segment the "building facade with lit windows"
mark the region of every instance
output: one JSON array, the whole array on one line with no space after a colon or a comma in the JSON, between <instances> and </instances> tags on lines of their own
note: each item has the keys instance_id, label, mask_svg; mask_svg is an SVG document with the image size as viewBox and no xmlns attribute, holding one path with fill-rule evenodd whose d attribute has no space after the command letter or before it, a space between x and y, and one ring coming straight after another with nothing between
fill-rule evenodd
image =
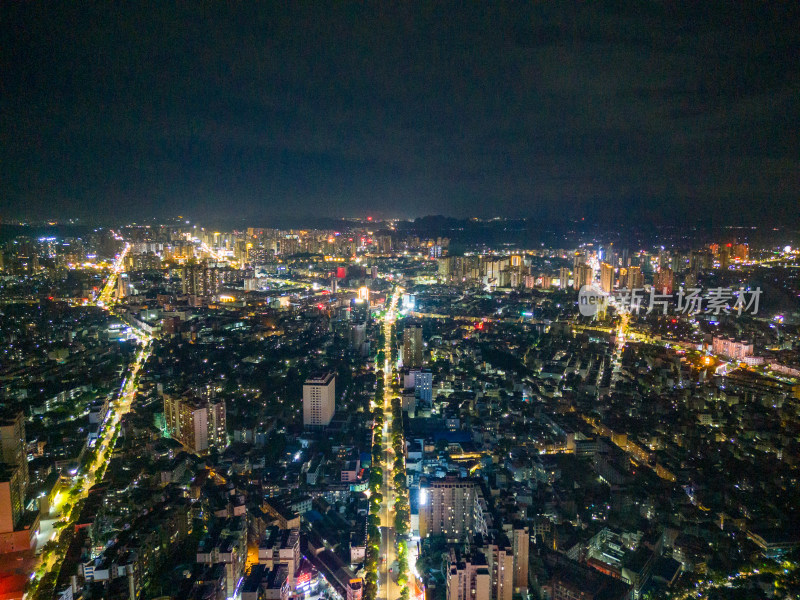
<instances>
[{"instance_id":1,"label":"building facade with lit windows","mask_svg":"<svg viewBox=\"0 0 800 600\"><path fill-rule=\"evenodd\" d=\"M454 477L447 477L442 479L421 480L419 496L419 531L422 538L432 534L440 534L450 540L457 540L466 534L486 534L488 513L481 489L476 480Z\"/></svg>"},{"instance_id":2,"label":"building facade with lit windows","mask_svg":"<svg viewBox=\"0 0 800 600\"><path fill-rule=\"evenodd\" d=\"M330 372L313 376L306 380L303 387L303 425L307 428L321 428L329 425L335 412L335 375Z\"/></svg>"},{"instance_id":3,"label":"building facade with lit windows","mask_svg":"<svg viewBox=\"0 0 800 600\"><path fill-rule=\"evenodd\" d=\"M178 441L195 454L203 453L211 448L223 449L227 444L226 406L224 400L212 398L196 398L181 396L175 396L164 393L164 409L167 432L174 439Z\"/></svg>"},{"instance_id":4,"label":"building facade with lit windows","mask_svg":"<svg viewBox=\"0 0 800 600\"><path fill-rule=\"evenodd\" d=\"M731 358L742 361L753 355L754 349L753 344L745 341L739 341L731 338L714 336L712 343L712 348L714 353Z\"/></svg>"},{"instance_id":5,"label":"building facade with lit windows","mask_svg":"<svg viewBox=\"0 0 800 600\"><path fill-rule=\"evenodd\" d=\"M403 365L406 367L418 367L422 366L423 356L423 343L422 328L419 326L407 326L403 333Z\"/></svg>"},{"instance_id":6,"label":"building facade with lit windows","mask_svg":"<svg viewBox=\"0 0 800 600\"><path fill-rule=\"evenodd\" d=\"M451 548L447 560L447 592L446 596L447 600L492 600L491 583L491 573L485 556L480 552L475 550L466 557L456 548Z\"/></svg>"},{"instance_id":7,"label":"building facade with lit windows","mask_svg":"<svg viewBox=\"0 0 800 600\"><path fill-rule=\"evenodd\" d=\"M601 265L601 288L604 292L609 293L612 291L614 284L614 266L608 263L604 262Z\"/></svg>"}]
</instances>

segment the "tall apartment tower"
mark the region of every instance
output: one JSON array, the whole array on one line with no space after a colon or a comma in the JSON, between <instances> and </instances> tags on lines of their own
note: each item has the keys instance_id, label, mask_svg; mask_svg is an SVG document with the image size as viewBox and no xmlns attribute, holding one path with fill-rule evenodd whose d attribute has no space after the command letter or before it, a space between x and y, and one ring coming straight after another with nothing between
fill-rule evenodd
<instances>
[{"instance_id":1,"label":"tall apartment tower","mask_svg":"<svg viewBox=\"0 0 800 600\"><path fill-rule=\"evenodd\" d=\"M629 289L640 289L644 287L644 276L640 267L638 266L630 266L627 272L627 276L626 287Z\"/></svg>"},{"instance_id":2,"label":"tall apartment tower","mask_svg":"<svg viewBox=\"0 0 800 600\"><path fill-rule=\"evenodd\" d=\"M194 398L164 394L164 409L167 431L172 438L180 442L190 451L197 454L203 453L211 448L224 448L227 444L226 421L226 406L224 401L213 398Z\"/></svg>"},{"instance_id":3,"label":"tall apartment tower","mask_svg":"<svg viewBox=\"0 0 800 600\"><path fill-rule=\"evenodd\" d=\"M581 263L575 268L573 278L573 285L574 289L578 290L585 285L589 285L592 283L593 275L592 267L584 263Z\"/></svg>"},{"instance_id":4,"label":"tall apartment tower","mask_svg":"<svg viewBox=\"0 0 800 600\"><path fill-rule=\"evenodd\" d=\"M12 415L0 417L0 445L2 452L2 462L8 464L20 467L22 476L22 482L27 492L29 480L27 456L26 451L26 437L24 413L22 411Z\"/></svg>"},{"instance_id":5,"label":"tall apartment tower","mask_svg":"<svg viewBox=\"0 0 800 600\"><path fill-rule=\"evenodd\" d=\"M127 273L124 272L119 274L118 279L118 291L117 289L118 298L125 298L130 296L130 279Z\"/></svg>"},{"instance_id":6,"label":"tall apartment tower","mask_svg":"<svg viewBox=\"0 0 800 600\"><path fill-rule=\"evenodd\" d=\"M335 375L331 373L326 373L314 376L306 380L303 387L303 425L307 428L320 428L329 425L335 412Z\"/></svg>"},{"instance_id":7,"label":"tall apartment tower","mask_svg":"<svg viewBox=\"0 0 800 600\"><path fill-rule=\"evenodd\" d=\"M12 534L21 520L24 510L25 491L23 487L20 467L14 465L0 464L0 538L6 538L5 534ZM6 543L3 539L0 552L5 552Z\"/></svg>"},{"instance_id":8,"label":"tall apartment tower","mask_svg":"<svg viewBox=\"0 0 800 600\"><path fill-rule=\"evenodd\" d=\"M577 270L578 266L586 263L585 253L581 251L576 250L573 256L573 271Z\"/></svg>"},{"instance_id":9,"label":"tall apartment tower","mask_svg":"<svg viewBox=\"0 0 800 600\"><path fill-rule=\"evenodd\" d=\"M529 553L530 539L528 526L522 523L519 523L509 527L508 535L510 537L513 555L513 572L514 588L516 593L520 593L528 589Z\"/></svg>"},{"instance_id":10,"label":"tall apartment tower","mask_svg":"<svg viewBox=\"0 0 800 600\"><path fill-rule=\"evenodd\" d=\"M403 336L403 367L422 367L423 346L422 328L419 326L409 326L405 328Z\"/></svg>"},{"instance_id":11,"label":"tall apartment tower","mask_svg":"<svg viewBox=\"0 0 800 600\"><path fill-rule=\"evenodd\" d=\"M24 512L25 504L29 481L29 475L26 451L26 437L23 412L13 414L3 415L0 419L0 449L2 453L2 464L0 464L0 534L12 532L19 523Z\"/></svg>"},{"instance_id":12,"label":"tall apartment tower","mask_svg":"<svg viewBox=\"0 0 800 600\"><path fill-rule=\"evenodd\" d=\"M492 600L491 585L491 577L486 558L482 553L476 550L464 557L456 548L451 548L448 558L447 579L447 600Z\"/></svg>"},{"instance_id":13,"label":"tall apartment tower","mask_svg":"<svg viewBox=\"0 0 800 600\"><path fill-rule=\"evenodd\" d=\"M601 288L604 292L609 293L612 291L614 282L614 269L613 265L606 262L601 263Z\"/></svg>"},{"instance_id":14,"label":"tall apartment tower","mask_svg":"<svg viewBox=\"0 0 800 600\"><path fill-rule=\"evenodd\" d=\"M457 540L466 534L485 534L487 530L484 510L485 504L480 488L474 480L456 477L447 477L440 479L422 480L420 484L419 509L419 523L420 537L424 538L431 534L442 534L446 539Z\"/></svg>"},{"instance_id":15,"label":"tall apartment tower","mask_svg":"<svg viewBox=\"0 0 800 600\"><path fill-rule=\"evenodd\" d=\"M559 269L559 289L567 289L569 280L569 274L570 272L568 268L564 267Z\"/></svg>"},{"instance_id":16,"label":"tall apartment tower","mask_svg":"<svg viewBox=\"0 0 800 600\"><path fill-rule=\"evenodd\" d=\"M671 294L673 293L674 285L674 273L672 269L668 267L664 267L654 277L654 282L653 284L658 293Z\"/></svg>"},{"instance_id":17,"label":"tall apartment tower","mask_svg":"<svg viewBox=\"0 0 800 600\"><path fill-rule=\"evenodd\" d=\"M493 536L483 548L483 552L486 557L491 578L491 600L512 600L514 589L514 558L511 544L505 534L498 534Z\"/></svg>"}]
</instances>

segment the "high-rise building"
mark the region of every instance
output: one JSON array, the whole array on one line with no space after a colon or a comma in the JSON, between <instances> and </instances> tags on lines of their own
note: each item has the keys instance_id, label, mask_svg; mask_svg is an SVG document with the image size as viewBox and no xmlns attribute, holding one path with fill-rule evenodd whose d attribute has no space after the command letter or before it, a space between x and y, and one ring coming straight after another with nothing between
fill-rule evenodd
<instances>
[{"instance_id":1,"label":"high-rise building","mask_svg":"<svg viewBox=\"0 0 800 600\"><path fill-rule=\"evenodd\" d=\"M26 451L26 438L23 412L5 415L0 418L0 449L2 453L2 464L0 464L0 534L13 532L15 527L19 525L25 508L25 500L27 493L29 481L29 475ZM3 538L1 546L5 549L9 542Z\"/></svg>"},{"instance_id":2,"label":"high-rise building","mask_svg":"<svg viewBox=\"0 0 800 600\"><path fill-rule=\"evenodd\" d=\"M25 418L24 413L20 411L14 414L0 416L0 447L2 450L2 462L8 464L20 467L22 480L21 483L27 491L29 481L27 455L26 454L26 441Z\"/></svg>"},{"instance_id":3,"label":"high-rise building","mask_svg":"<svg viewBox=\"0 0 800 600\"><path fill-rule=\"evenodd\" d=\"M453 269L454 257L449 256L437 259L437 276L444 280L448 280L451 278Z\"/></svg>"},{"instance_id":4,"label":"high-rise building","mask_svg":"<svg viewBox=\"0 0 800 600\"><path fill-rule=\"evenodd\" d=\"M485 501L479 486L475 480L450 476L442 479L421 480L420 484L419 499L419 523L420 537L425 537L431 534L441 534L448 539L459 540L464 534L486 533L485 508Z\"/></svg>"},{"instance_id":5,"label":"high-rise building","mask_svg":"<svg viewBox=\"0 0 800 600\"><path fill-rule=\"evenodd\" d=\"M601 288L604 292L609 293L612 291L614 283L614 269L613 265L606 262L602 262L601 265Z\"/></svg>"},{"instance_id":6,"label":"high-rise building","mask_svg":"<svg viewBox=\"0 0 800 600\"><path fill-rule=\"evenodd\" d=\"M432 403L432 373L427 371L414 371L414 384L416 396L421 402L430 407Z\"/></svg>"},{"instance_id":7,"label":"high-rise building","mask_svg":"<svg viewBox=\"0 0 800 600\"><path fill-rule=\"evenodd\" d=\"M488 539L483 549L487 562L491 579L491 600L511 600L514 592L514 559L511 544L505 534L495 534Z\"/></svg>"},{"instance_id":8,"label":"high-rise building","mask_svg":"<svg viewBox=\"0 0 800 600\"><path fill-rule=\"evenodd\" d=\"M569 274L570 272L568 268L564 267L559 269L559 285L560 289L567 289L569 281Z\"/></svg>"},{"instance_id":9,"label":"high-rise building","mask_svg":"<svg viewBox=\"0 0 800 600\"><path fill-rule=\"evenodd\" d=\"M456 548L451 548L448 556L447 579L447 600L492 600L490 570L485 556L479 551L475 550L466 557Z\"/></svg>"},{"instance_id":10,"label":"high-rise building","mask_svg":"<svg viewBox=\"0 0 800 600\"><path fill-rule=\"evenodd\" d=\"M630 289L639 289L643 288L644 284L644 277L641 268L638 266L630 266L627 271L627 276L625 288Z\"/></svg>"},{"instance_id":11,"label":"high-rise building","mask_svg":"<svg viewBox=\"0 0 800 600\"><path fill-rule=\"evenodd\" d=\"M182 288L182 294L192 296L212 296L218 293L225 283L230 283L236 272L233 270L226 268L209 267L206 263L185 265L181 268Z\"/></svg>"},{"instance_id":12,"label":"high-rise building","mask_svg":"<svg viewBox=\"0 0 800 600\"><path fill-rule=\"evenodd\" d=\"M422 327L412 325L405 328L403 336L403 365L407 367L418 367L422 366L423 356L423 348Z\"/></svg>"},{"instance_id":13,"label":"high-rise building","mask_svg":"<svg viewBox=\"0 0 800 600\"><path fill-rule=\"evenodd\" d=\"M280 240L280 254L284 256L288 256L297 254L300 249L300 245L298 237L286 237L281 239Z\"/></svg>"},{"instance_id":14,"label":"high-rise building","mask_svg":"<svg viewBox=\"0 0 800 600\"><path fill-rule=\"evenodd\" d=\"M617 266L618 261L616 248L614 246L611 242L604 250L601 258L606 262L612 266L612 268Z\"/></svg>"},{"instance_id":15,"label":"high-rise building","mask_svg":"<svg viewBox=\"0 0 800 600\"><path fill-rule=\"evenodd\" d=\"M124 272L119 274L118 279L118 290L117 292L118 298L125 298L129 296L131 292L130 279L127 273Z\"/></svg>"},{"instance_id":16,"label":"high-rise building","mask_svg":"<svg viewBox=\"0 0 800 600\"><path fill-rule=\"evenodd\" d=\"M550 575L547 587L552 591L550 597L554 600L627 600L633 597L631 588L622 580L605 574L598 570L572 560L563 554L554 552L546 555L543 560L545 568Z\"/></svg>"},{"instance_id":17,"label":"high-rise building","mask_svg":"<svg viewBox=\"0 0 800 600\"><path fill-rule=\"evenodd\" d=\"M720 268L724 270L728 269L730 262L730 248L726 246L727 247L720 247L719 256Z\"/></svg>"},{"instance_id":18,"label":"high-rise building","mask_svg":"<svg viewBox=\"0 0 800 600\"><path fill-rule=\"evenodd\" d=\"M679 253L675 252L671 257L671 260L669 266L673 271L673 272L678 274L683 273L686 269L689 262L688 258L686 254Z\"/></svg>"},{"instance_id":19,"label":"high-rise building","mask_svg":"<svg viewBox=\"0 0 800 600\"><path fill-rule=\"evenodd\" d=\"M369 353L369 348L370 346L366 334L366 323L362 322L353 322L350 326L349 338L350 340L350 347L362 356L367 356Z\"/></svg>"},{"instance_id":20,"label":"high-rise building","mask_svg":"<svg viewBox=\"0 0 800 600\"><path fill-rule=\"evenodd\" d=\"M527 590L528 584L529 558L529 553L530 539L528 526L523 524L515 524L511 529L510 536L513 554L514 585L515 591L520 592Z\"/></svg>"},{"instance_id":21,"label":"high-rise building","mask_svg":"<svg viewBox=\"0 0 800 600\"><path fill-rule=\"evenodd\" d=\"M696 275L701 272L709 270L713 265L713 255L710 251L704 250L691 252L690 261L690 269L692 273Z\"/></svg>"},{"instance_id":22,"label":"high-rise building","mask_svg":"<svg viewBox=\"0 0 800 600\"><path fill-rule=\"evenodd\" d=\"M18 467L20 471L19 476L20 495L24 502L29 484L29 476L26 446L25 418L22 412L0 417L0 445L2 449L2 463Z\"/></svg>"},{"instance_id":23,"label":"high-rise building","mask_svg":"<svg viewBox=\"0 0 800 600\"><path fill-rule=\"evenodd\" d=\"M24 490L22 484L21 467L9 464L0 464L0 534L12 533L21 520L24 508Z\"/></svg>"},{"instance_id":24,"label":"high-rise building","mask_svg":"<svg viewBox=\"0 0 800 600\"><path fill-rule=\"evenodd\" d=\"M573 285L574 289L578 290L585 285L591 285L593 278L593 272L592 267L584 263L580 263L575 269L573 277Z\"/></svg>"},{"instance_id":25,"label":"high-rise building","mask_svg":"<svg viewBox=\"0 0 800 600\"><path fill-rule=\"evenodd\" d=\"M630 266L630 257L628 248L623 248L620 256L621 266L626 267Z\"/></svg>"},{"instance_id":26,"label":"high-rise building","mask_svg":"<svg viewBox=\"0 0 800 600\"><path fill-rule=\"evenodd\" d=\"M351 321L356 322L365 323L369 321L370 313L370 305L369 300L358 298L359 299L353 298L350 303L350 317Z\"/></svg>"},{"instance_id":27,"label":"high-rise building","mask_svg":"<svg viewBox=\"0 0 800 600\"><path fill-rule=\"evenodd\" d=\"M305 381L303 388L303 423L305 428L316 428L329 426L335 412L335 375L331 373L325 373L311 377Z\"/></svg>"},{"instance_id":28,"label":"high-rise building","mask_svg":"<svg viewBox=\"0 0 800 600\"><path fill-rule=\"evenodd\" d=\"M500 281L501 276L501 272L505 270L510 265L510 261L509 257L487 257L483 259L482 268L484 276L484 281L487 283L496 283Z\"/></svg>"},{"instance_id":29,"label":"high-rise building","mask_svg":"<svg viewBox=\"0 0 800 600\"><path fill-rule=\"evenodd\" d=\"M580 251L576 251L573 256L573 271L576 271L579 265L586 264L586 258L584 253Z\"/></svg>"},{"instance_id":30,"label":"high-rise building","mask_svg":"<svg viewBox=\"0 0 800 600\"><path fill-rule=\"evenodd\" d=\"M167 432L174 439L180 442L192 452L199 454L213 448L223 449L227 444L226 419L226 406L224 400L208 397L201 398L172 395L164 393L164 409Z\"/></svg>"},{"instance_id":31,"label":"high-rise building","mask_svg":"<svg viewBox=\"0 0 800 600\"><path fill-rule=\"evenodd\" d=\"M247 249L247 262L253 265L262 265L274 260L274 253L271 248L257 247L252 247Z\"/></svg>"},{"instance_id":32,"label":"high-rise building","mask_svg":"<svg viewBox=\"0 0 800 600\"><path fill-rule=\"evenodd\" d=\"M663 267L654 277L654 282L653 284L658 293L669 294L673 294L674 284L674 274L671 268L667 267Z\"/></svg>"}]
</instances>

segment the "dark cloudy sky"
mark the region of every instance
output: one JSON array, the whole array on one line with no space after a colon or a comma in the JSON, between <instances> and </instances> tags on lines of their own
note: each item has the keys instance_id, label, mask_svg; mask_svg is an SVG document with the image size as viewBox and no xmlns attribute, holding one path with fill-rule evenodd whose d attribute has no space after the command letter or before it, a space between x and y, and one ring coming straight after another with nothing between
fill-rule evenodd
<instances>
[{"instance_id":1,"label":"dark cloudy sky","mask_svg":"<svg viewBox=\"0 0 800 600\"><path fill-rule=\"evenodd\" d=\"M0 17L0 215L134 217L189 214L197 218L226 216L313 215L506 215L551 218L616 214L665 220L715 215L715 219L798 221L800 186L800 2L643 2L563 3L335 3L325 8L322 2L170 3L6 2Z\"/></svg>"}]
</instances>

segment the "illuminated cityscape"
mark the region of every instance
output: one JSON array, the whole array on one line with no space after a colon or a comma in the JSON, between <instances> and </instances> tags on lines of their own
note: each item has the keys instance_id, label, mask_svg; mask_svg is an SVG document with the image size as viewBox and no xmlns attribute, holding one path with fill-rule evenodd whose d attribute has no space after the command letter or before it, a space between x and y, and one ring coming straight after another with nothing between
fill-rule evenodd
<instances>
[{"instance_id":1,"label":"illuminated cityscape","mask_svg":"<svg viewBox=\"0 0 800 600\"><path fill-rule=\"evenodd\" d=\"M105 5L15 3L6 8L0 122L0 547L0 600L784 600L800 598L800 150L798 132L800 13L795 5L581 5L309 4Z\"/></svg>"},{"instance_id":2,"label":"illuminated cityscape","mask_svg":"<svg viewBox=\"0 0 800 600\"><path fill-rule=\"evenodd\" d=\"M4 423L0 429L5 467L0 495L2 551L25 562L33 595L193 596L215 590L219 597L325 595L340 598L556 598L579 592L601 597L688 597L698 590L743 588L767 580L778 590L795 586L797 425L800 379L797 326L800 252L784 242L793 232L769 230L777 244L749 243L739 229L722 230L721 239L690 247L663 238L653 246L628 248L577 232L564 234L564 248L479 245L456 252L465 235L455 227L426 238L412 221L343 220L341 230L247 228L219 232L184 223L90 229L88 235L18 236L4 245L2 313ZM493 219L480 227L507 229L513 222ZM585 293L598 294L598 305L582 305Z\"/></svg>"}]
</instances>

